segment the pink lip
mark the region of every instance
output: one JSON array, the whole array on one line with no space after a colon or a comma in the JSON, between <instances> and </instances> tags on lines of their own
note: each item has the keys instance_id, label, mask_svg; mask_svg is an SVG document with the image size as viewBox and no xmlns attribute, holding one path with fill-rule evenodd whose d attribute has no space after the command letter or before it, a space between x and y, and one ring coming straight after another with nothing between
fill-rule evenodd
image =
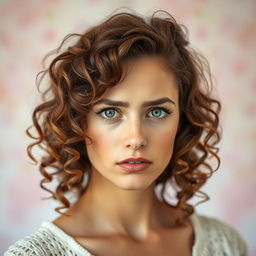
<instances>
[{"instance_id":1,"label":"pink lip","mask_svg":"<svg viewBox=\"0 0 256 256\"><path fill-rule=\"evenodd\" d=\"M144 158L140 157L138 158L129 158L121 161L116 164L121 164L126 163L130 161L139 161L145 163L150 163L152 162Z\"/></svg>"},{"instance_id":2,"label":"pink lip","mask_svg":"<svg viewBox=\"0 0 256 256\"><path fill-rule=\"evenodd\" d=\"M129 158L117 163L119 167L126 171L131 172L137 172L145 170L152 162L144 158ZM139 161L142 163L127 163L130 161Z\"/></svg>"}]
</instances>

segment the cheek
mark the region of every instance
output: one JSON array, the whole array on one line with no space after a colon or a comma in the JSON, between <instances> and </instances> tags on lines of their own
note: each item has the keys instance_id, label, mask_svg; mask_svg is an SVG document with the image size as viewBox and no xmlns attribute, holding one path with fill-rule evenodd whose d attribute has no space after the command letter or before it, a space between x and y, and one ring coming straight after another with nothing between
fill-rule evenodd
<instances>
[{"instance_id":1,"label":"cheek","mask_svg":"<svg viewBox=\"0 0 256 256\"><path fill-rule=\"evenodd\" d=\"M167 150L171 150L173 148L174 140L175 142L175 137L176 133L171 131L170 133L170 131L168 132L163 133L159 136L158 140L158 144L159 148L161 148Z\"/></svg>"},{"instance_id":2,"label":"cheek","mask_svg":"<svg viewBox=\"0 0 256 256\"><path fill-rule=\"evenodd\" d=\"M176 133L177 133L177 129L176 127L172 127L172 129L168 129L164 131L158 133L158 136L155 137L155 143L154 141L155 148L160 149L161 154L163 159L167 158L167 159L171 158L175 141Z\"/></svg>"},{"instance_id":3,"label":"cheek","mask_svg":"<svg viewBox=\"0 0 256 256\"><path fill-rule=\"evenodd\" d=\"M87 145L87 149L88 153L93 152L99 154L99 156L104 153L106 155L109 151L109 147L110 149L112 145L114 140L113 135L115 135L110 132L105 131L107 130L102 130L102 125L93 125L95 126L88 127L87 134L90 138L91 138L92 142L91 144Z\"/></svg>"}]
</instances>

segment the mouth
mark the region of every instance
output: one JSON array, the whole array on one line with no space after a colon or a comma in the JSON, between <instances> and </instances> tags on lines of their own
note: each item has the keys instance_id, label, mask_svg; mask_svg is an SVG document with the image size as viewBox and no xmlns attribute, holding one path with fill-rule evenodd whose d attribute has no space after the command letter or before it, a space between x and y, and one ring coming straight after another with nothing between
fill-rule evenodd
<instances>
[{"instance_id":1,"label":"mouth","mask_svg":"<svg viewBox=\"0 0 256 256\"><path fill-rule=\"evenodd\" d=\"M127 164L127 163L131 164L135 164L148 163L152 163L152 162L145 158L141 157L137 158L129 158L121 161L116 164L125 164L123 163Z\"/></svg>"},{"instance_id":2,"label":"mouth","mask_svg":"<svg viewBox=\"0 0 256 256\"><path fill-rule=\"evenodd\" d=\"M129 158L117 163L118 166L122 169L129 172L137 172L142 171L149 167L152 163L152 162L144 158Z\"/></svg>"}]
</instances>

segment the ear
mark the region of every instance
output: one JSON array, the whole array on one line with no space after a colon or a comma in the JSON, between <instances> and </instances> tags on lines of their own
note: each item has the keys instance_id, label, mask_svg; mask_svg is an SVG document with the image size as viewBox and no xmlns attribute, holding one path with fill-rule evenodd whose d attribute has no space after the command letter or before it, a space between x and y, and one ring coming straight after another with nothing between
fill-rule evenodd
<instances>
[{"instance_id":1,"label":"ear","mask_svg":"<svg viewBox=\"0 0 256 256\"><path fill-rule=\"evenodd\" d=\"M85 144L86 145L92 145L93 143L93 141L89 136L85 134L84 138Z\"/></svg>"}]
</instances>

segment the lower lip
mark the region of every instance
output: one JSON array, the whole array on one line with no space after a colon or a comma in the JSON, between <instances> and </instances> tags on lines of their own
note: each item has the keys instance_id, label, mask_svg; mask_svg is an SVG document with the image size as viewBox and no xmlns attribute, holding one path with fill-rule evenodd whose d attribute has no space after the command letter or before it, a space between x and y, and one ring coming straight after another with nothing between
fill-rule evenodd
<instances>
[{"instance_id":1,"label":"lower lip","mask_svg":"<svg viewBox=\"0 0 256 256\"><path fill-rule=\"evenodd\" d=\"M144 170L149 167L149 165L152 163L140 163L134 164L125 163L121 164L118 164L119 167L126 171L131 172L139 172Z\"/></svg>"}]
</instances>

